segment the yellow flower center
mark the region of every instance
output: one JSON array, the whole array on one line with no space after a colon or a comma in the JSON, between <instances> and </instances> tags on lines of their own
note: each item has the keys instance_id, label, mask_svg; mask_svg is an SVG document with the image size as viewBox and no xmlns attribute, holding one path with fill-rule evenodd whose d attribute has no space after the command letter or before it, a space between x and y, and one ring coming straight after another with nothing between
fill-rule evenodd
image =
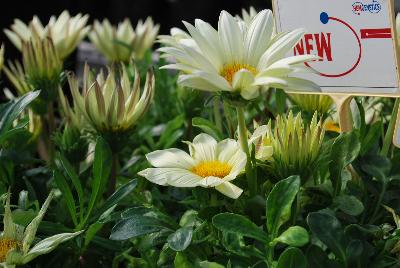
<instances>
[{"instance_id":1,"label":"yellow flower center","mask_svg":"<svg viewBox=\"0 0 400 268\"><path fill-rule=\"evenodd\" d=\"M207 177L212 176L222 178L228 175L230 172L232 168L229 164L218 161L204 161L193 167L191 171L197 175L204 178Z\"/></svg>"},{"instance_id":2,"label":"yellow flower center","mask_svg":"<svg viewBox=\"0 0 400 268\"><path fill-rule=\"evenodd\" d=\"M19 241L6 238L1 238L0 241L0 262L5 262L6 258L8 252L13 249L17 249L21 247L22 246L20 242Z\"/></svg>"},{"instance_id":3,"label":"yellow flower center","mask_svg":"<svg viewBox=\"0 0 400 268\"><path fill-rule=\"evenodd\" d=\"M245 69L250 72L254 75L256 75L258 72L256 68L248 64L236 63L232 63L234 64L228 64L224 65L224 66L220 72L220 75L224 77L230 84L232 84L233 78L235 73L241 70L241 69Z\"/></svg>"}]
</instances>

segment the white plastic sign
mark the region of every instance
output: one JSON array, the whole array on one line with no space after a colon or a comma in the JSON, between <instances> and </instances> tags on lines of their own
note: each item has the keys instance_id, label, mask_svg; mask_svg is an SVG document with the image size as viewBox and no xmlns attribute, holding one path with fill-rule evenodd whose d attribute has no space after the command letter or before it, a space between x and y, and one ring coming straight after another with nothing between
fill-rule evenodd
<instances>
[{"instance_id":1,"label":"white plastic sign","mask_svg":"<svg viewBox=\"0 0 400 268\"><path fill-rule=\"evenodd\" d=\"M274 10L278 32L304 28L308 32L290 53L294 55L313 54L320 56L321 60L308 63L318 74L305 74L300 77L309 79L321 86L323 92L331 94L341 94L371 96L400 96L398 67L399 63L396 53L396 41L394 37L394 26L393 3L389 0L274 0Z\"/></svg>"}]
</instances>

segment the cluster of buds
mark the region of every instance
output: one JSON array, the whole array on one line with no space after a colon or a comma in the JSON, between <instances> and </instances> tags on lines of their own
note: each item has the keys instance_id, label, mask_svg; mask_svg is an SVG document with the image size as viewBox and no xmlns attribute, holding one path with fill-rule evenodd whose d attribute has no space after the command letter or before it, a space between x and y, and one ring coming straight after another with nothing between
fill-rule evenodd
<instances>
[{"instance_id":1,"label":"cluster of buds","mask_svg":"<svg viewBox=\"0 0 400 268\"><path fill-rule=\"evenodd\" d=\"M270 173L277 179L283 179L291 175L300 175L303 180L307 180L313 172L313 168L317 162L324 137L325 132L322 125L322 121L317 119L317 113L314 114L310 125L306 126L300 113L295 116L290 111L287 117L277 116L274 127L271 120L267 125L259 126L255 131L251 139L256 149L255 155L264 160Z\"/></svg>"},{"instance_id":2,"label":"cluster of buds","mask_svg":"<svg viewBox=\"0 0 400 268\"><path fill-rule=\"evenodd\" d=\"M141 60L149 48L151 48L157 36L159 28L159 25L154 25L152 18L148 18L143 22L140 20L137 25L135 31L133 28L129 19L126 19L116 27L112 25L106 18L100 23L97 19L94 23L92 32L89 35L90 40L101 53L111 62L120 62L129 63L133 57L136 60Z\"/></svg>"},{"instance_id":3,"label":"cluster of buds","mask_svg":"<svg viewBox=\"0 0 400 268\"><path fill-rule=\"evenodd\" d=\"M68 11L63 11L57 19L54 15L51 17L48 24L44 27L38 17L34 16L32 20L27 24L16 18L10 29L5 29L5 33L11 41L19 50L23 50L23 44L30 41L33 38L38 37L43 40L49 37L53 42L60 59L64 59L74 51L77 46L85 37L91 28L86 26L89 16L80 14L71 17Z\"/></svg>"},{"instance_id":4,"label":"cluster of buds","mask_svg":"<svg viewBox=\"0 0 400 268\"><path fill-rule=\"evenodd\" d=\"M123 137L132 130L136 123L146 112L153 98L155 80L152 68L147 72L146 81L142 92L141 87L140 76L135 67L133 83L131 81L132 75L127 67L122 64L119 70L109 69L106 77L102 71L96 76L92 75L87 64L84 69L83 88L80 92L78 80L71 74L68 80L73 98L74 108L71 108L64 96L61 97L65 113L70 116L72 122L76 125L81 124L82 120L88 124L90 128L110 141L112 147L118 137Z\"/></svg>"}]
</instances>

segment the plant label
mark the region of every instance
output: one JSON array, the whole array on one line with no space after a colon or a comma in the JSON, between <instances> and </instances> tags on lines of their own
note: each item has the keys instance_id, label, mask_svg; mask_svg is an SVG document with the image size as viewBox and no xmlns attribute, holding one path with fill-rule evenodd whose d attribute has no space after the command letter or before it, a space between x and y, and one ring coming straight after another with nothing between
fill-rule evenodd
<instances>
[{"instance_id":1,"label":"plant label","mask_svg":"<svg viewBox=\"0 0 400 268\"><path fill-rule=\"evenodd\" d=\"M389 96L400 97L398 68L399 62L396 50L397 41L394 29L395 21L393 7L393 1L388 0L273 0L274 10L278 31L288 31L300 28L305 28L307 32L301 40L290 53L294 55L315 54L321 59L308 64L316 73L298 75L313 81L321 86L323 92L329 94L337 94L371 96Z\"/></svg>"}]
</instances>

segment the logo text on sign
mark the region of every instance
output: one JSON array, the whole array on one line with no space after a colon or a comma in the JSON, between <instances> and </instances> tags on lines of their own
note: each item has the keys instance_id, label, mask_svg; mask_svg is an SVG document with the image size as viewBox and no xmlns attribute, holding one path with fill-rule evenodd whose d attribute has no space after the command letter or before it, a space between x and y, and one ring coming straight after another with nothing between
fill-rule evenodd
<instances>
[{"instance_id":1,"label":"logo text on sign","mask_svg":"<svg viewBox=\"0 0 400 268\"><path fill-rule=\"evenodd\" d=\"M361 15L364 12L374 13L378 13L381 11L382 7L380 3L376 0L373 0L372 3L366 4L363 3L358 1L354 3L353 3L352 7L353 13L357 15Z\"/></svg>"}]
</instances>

